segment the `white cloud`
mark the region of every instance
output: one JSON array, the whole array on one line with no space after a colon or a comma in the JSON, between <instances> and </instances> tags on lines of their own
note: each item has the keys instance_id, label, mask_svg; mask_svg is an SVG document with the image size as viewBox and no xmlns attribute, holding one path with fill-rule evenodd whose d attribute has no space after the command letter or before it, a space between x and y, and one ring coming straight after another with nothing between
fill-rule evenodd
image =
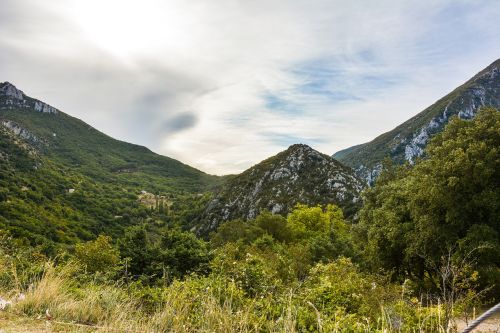
<instances>
[{"instance_id":1,"label":"white cloud","mask_svg":"<svg viewBox=\"0 0 500 333\"><path fill-rule=\"evenodd\" d=\"M210 172L220 174L238 172L283 149L295 139L308 143L328 154L342 148L369 140L405 120L427 106L497 58L500 53L498 40L500 5L495 1L357 1L243 1L75 0L43 2L32 0L0 0L4 9L0 16L0 80L12 81L28 93L44 100L120 139L146 145L154 150Z\"/></svg>"}]
</instances>

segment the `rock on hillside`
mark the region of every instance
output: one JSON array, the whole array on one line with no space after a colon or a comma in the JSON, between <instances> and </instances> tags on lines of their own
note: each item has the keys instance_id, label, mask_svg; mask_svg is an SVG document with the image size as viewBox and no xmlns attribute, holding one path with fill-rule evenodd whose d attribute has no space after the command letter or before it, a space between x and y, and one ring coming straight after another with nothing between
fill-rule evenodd
<instances>
[{"instance_id":1,"label":"rock on hillside","mask_svg":"<svg viewBox=\"0 0 500 333\"><path fill-rule=\"evenodd\" d=\"M208 205L203 217L203 223L198 232L202 233L216 229L220 223L234 219L251 219L257 216L262 208L278 214L287 214L298 202L311 205L333 203L343 207L347 215L352 215L357 206L363 185L352 170L329 156L318 152L307 145L297 144L291 146L286 150L256 165L228 181Z\"/></svg>"},{"instance_id":2,"label":"rock on hillside","mask_svg":"<svg viewBox=\"0 0 500 333\"><path fill-rule=\"evenodd\" d=\"M19 108L32 109L38 112L46 113L50 113L54 114L58 112L57 109L45 103L27 96L22 91L18 89L12 84L8 82L0 83L0 109L12 109Z\"/></svg>"}]
</instances>

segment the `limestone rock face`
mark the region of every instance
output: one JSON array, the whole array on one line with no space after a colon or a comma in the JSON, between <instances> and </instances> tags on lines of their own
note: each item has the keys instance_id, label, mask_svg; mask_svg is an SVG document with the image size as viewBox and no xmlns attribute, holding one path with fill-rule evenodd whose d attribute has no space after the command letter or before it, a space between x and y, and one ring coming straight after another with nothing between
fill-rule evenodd
<instances>
[{"instance_id":1,"label":"limestone rock face","mask_svg":"<svg viewBox=\"0 0 500 333\"><path fill-rule=\"evenodd\" d=\"M8 82L0 83L0 109L33 109L36 111L45 113L54 114L58 113L57 109L45 103L27 96L22 91L18 89L12 84Z\"/></svg>"},{"instance_id":2,"label":"limestone rock face","mask_svg":"<svg viewBox=\"0 0 500 333\"><path fill-rule=\"evenodd\" d=\"M36 101L34 105L34 109L37 111L45 113L57 113L57 109L49 105L39 101Z\"/></svg>"},{"instance_id":3,"label":"limestone rock face","mask_svg":"<svg viewBox=\"0 0 500 333\"><path fill-rule=\"evenodd\" d=\"M19 100L23 100L24 93L20 90L18 90L15 86L8 82L3 82L5 83L0 84L0 94L4 95L10 98Z\"/></svg>"},{"instance_id":4,"label":"limestone rock face","mask_svg":"<svg viewBox=\"0 0 500 333\"><path fill-rule=\"evenodd\" d=\"M36 136L26 129L22 127L18 124L12 121L8 120L5 120L1 122L2 127L3 126L15 135L20 137L23 139L28 141L32 143L37 143L40 141L37 136Z\"/></svg>"}]
</instances>

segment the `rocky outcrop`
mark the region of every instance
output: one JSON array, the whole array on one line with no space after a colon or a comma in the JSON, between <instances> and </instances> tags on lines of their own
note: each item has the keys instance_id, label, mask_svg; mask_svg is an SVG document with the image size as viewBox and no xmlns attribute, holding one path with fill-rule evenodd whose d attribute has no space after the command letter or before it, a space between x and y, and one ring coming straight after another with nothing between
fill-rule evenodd
<instances>
[{"instance_id":1,"label":"rocky outcrop","mask_svg":"<svg viewBox=\"0 0 500 333\"><path fill-rule=\"evenodd\" d=\"M1 121L1 125L7 129L13 134L31 143L35 144L40 143L41 140L36 136L29 131L23 128L18 124L12 121L8 120Z\"/></svg>"},{"instance_id":2,"label":"rocky outcrop","mask_svg":"<svg viewBox=\"0 0 500 333\"><path fill-rule=\"evenodd\" d=\"M290 147L285 151L260 163L232 179L217 193L204 212L204 223L201 229L205 232L213 230L222 222L234 219L251 219L256 217L262 209L266 209L276 214L286 214L298 203L313 205L333 203L343 207L347 215L352 214L359 202L363 184L354 174L353 170L343 165L329 156L322 154L306 145L298 144Z\"/></svg>"},{"instance_id":3,"label":"rocky outcrop","mask_svg":"<svg viewBox=\"0 0 500 333\"><path fill-rule=\"evenodd\" d=\"M3 82L5 83L0 84L0 95L3 95L9 98L17 100L23 100L24 94L21 90L18 90L15 86L8 82Z\"/></svg>"},{"instance_id":4,"label":"rocky outcrop","mask_svg":"<svg viewBox=\"0 0 500 333\"><path fill-rule=\"evenodd\" d=\"M54 113L54 114L58 112L55 108L49 105L39 101L35 101L34 106L35 111L46 113Z\"/></svg>"},{"instance_id":5,"label":"rocky outcrop","mask_svg":"<svg viewBox=\"0 0 500 333\"><path fill-rule=\"evenodd\" d=\"M12 84L8 82L0 83L0 109L32 109L38 112L46 113L50 114L54 114L59 113L57 109L47 104L35 99L29 97L25 95L22 91L18 89Z\"/></svg>"}]
</instances>

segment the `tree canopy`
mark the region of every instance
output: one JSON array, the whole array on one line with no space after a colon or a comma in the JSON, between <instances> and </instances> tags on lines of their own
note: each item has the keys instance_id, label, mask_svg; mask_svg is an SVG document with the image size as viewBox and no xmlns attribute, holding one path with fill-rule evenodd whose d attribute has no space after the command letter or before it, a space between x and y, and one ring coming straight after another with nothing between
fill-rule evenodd
<instances>
[{"instance_id":1,"label":"tree canopy","mask_svg":"<svg viewBox=\"0 0 500 333\"><path fill-rule=\"evenodd\" d=\"M389 165L375 186L365 193L365 204L361 212L361 224L367 244L365 253L373 267L380 266L394 271L397 277L415 277L421 280L432 275L431 271L438 267L440 259L451 251L458 257L469 256L487 275L493 271L498 272L500 261L500 113L493 108L483 108L473 120L452 119L442 133L433 138L426 151L426 156L413 167L405 166L397 168Z\"/></svg>"}]
</instances>

